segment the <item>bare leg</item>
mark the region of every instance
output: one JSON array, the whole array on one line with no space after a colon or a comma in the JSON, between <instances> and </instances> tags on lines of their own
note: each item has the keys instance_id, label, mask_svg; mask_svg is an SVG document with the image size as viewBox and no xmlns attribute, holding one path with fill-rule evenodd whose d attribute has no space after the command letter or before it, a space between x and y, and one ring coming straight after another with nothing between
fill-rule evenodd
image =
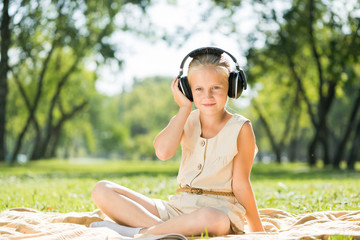
<instances>
[{"instance_id":1,"label":"bare leg","mask_svg":"<svg viewBox=\"0 0 360 240\"><path fill-rule=\"evenodd\" d=\"M92 193L92 198L95 204L109 217L117 223L133 227L150 227L164 222L159 217L158 211L153 200L145 196L120 185L107 181L99 181L96 185Z\"/></svg>"},{"instance_id":2,"label":"bare leg","mask_svg":"<svg viewBox=\"0 0 360 240\"><path fill-rule=\"evenodd\" d=\"M182 234L186 236L198 236L205 232L205 227L210 236L216 235L217 236L224 235L230 233L230 221L227 215L223 212L217 209L209 207L206 207L195 211L192 213L179 216L171 219L165 222L161 223L149 228L145 228L140 231L140 233L148 233L156 235L160 235L170 233L178 233Z\"/></svg>"},{"instance_id":3,"label":"bare leg","mask_svg":"<svg viewBox=\"0 0 360 240\"><path fill-rule=\"evenodd\" d=\"M224 235L230 233L230 221L227 215L223 212L214 208L206 207L189 214L185 214L171 219L165 222L160 219L158 211L153 200L131 190L127 188L108 181L99 181L95 187L92 193L93 202L109 217L117 223L132 227L146 227L139 232L142 233L148 233L156 235L171 233L179 233L188 236L205 234L205 227L210 235Z\"/></svg>"}]
</instances>

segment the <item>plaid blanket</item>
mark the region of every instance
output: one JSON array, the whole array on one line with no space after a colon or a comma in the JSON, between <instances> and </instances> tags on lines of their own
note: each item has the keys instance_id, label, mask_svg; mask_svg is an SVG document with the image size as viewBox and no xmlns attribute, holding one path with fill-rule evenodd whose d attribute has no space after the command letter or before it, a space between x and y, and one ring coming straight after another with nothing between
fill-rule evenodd
<instances>
[{"instance_id":1,"label":"plaid blanket","mask_svg":"<svg viewBox=\"0 0 360 240\"><path fill-rule=\"evenodd\" d=\"M107 228L88 228L90 223L103 220L106 217L98 210L91 212L77 212L65 213L43 212L27 208L16 208L3 211L0 214L0 239L40 239L48 240L59 239L84 239L88 240L113 239L127 239L117 233ZM212 238L217 240L224 239L230 240L233 239L324 239L328 240L329 236L340 235L351 236L355 239L360 239L360 211L328 211L300 214L295 215L278 209L260 209L260 218L268 234L258 233L249 233L242 235L229 235ZM247 230L247 224L244 229Z\"/></svg>"}]
</instances>

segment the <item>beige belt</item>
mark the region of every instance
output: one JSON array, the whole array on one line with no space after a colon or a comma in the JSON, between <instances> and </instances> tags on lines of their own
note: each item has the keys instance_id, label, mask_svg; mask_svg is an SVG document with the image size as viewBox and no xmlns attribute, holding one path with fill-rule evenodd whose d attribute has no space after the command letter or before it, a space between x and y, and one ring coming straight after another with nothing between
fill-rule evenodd
<instances>
[{"instance_id":1,"label":"beige belt","mask_svg":"<svg viewBox=\"0 0 360 240\"><path fill-rule=\"evenodd\" d=\"M210 194L214 195L229 196L234 196L233 192L222 192L218 191L206 190L199 188L186 187L182 187L176 190L177 194L179 192L185 192L195 194Z\"/></svg>"}]
</instances>

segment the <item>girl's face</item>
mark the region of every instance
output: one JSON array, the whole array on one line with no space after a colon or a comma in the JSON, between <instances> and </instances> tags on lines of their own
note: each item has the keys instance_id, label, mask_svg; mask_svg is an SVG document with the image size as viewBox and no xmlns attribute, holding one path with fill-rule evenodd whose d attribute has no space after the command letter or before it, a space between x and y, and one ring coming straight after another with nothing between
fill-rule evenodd
<instances>
[{"instance_id":1,"label":"girl's face","mask_svg":"<svg viewBox=\"0 0 360 240\"><path fill-rule=\"evenodd\" d=\"M212 67L203 67L192 72L189 80L195 105L202 113L211 115L219 113L223 113L227 101L228 91L228 81L226 77L222 73L218 72Z\"/></svg>"}]
</instances>

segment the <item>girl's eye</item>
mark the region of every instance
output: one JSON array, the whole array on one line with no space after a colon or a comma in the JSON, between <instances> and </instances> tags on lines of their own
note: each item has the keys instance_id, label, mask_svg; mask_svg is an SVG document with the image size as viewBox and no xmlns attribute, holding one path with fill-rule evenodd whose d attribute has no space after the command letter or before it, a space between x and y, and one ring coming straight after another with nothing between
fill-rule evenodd
<instances>
[{"instance_id":1,"label":"girl's eye","mask_svg":"<svg viewBox=\"0 0 360 240\"><path fill-rule=\"evenodd\" d=\"M218 86L215 86L212 88L216 90L219 89L221 88Z\"/></svg>"},{"instance_id":2,"label":"girl's eye","mask_svg":"<svg viewBox=\"0 0 360 240\"><path fill-rule=\"evenodd\" d=\"M201 91L203 89L199 88L194 89L197 91Z\"/></svg>"}]
</instances>

